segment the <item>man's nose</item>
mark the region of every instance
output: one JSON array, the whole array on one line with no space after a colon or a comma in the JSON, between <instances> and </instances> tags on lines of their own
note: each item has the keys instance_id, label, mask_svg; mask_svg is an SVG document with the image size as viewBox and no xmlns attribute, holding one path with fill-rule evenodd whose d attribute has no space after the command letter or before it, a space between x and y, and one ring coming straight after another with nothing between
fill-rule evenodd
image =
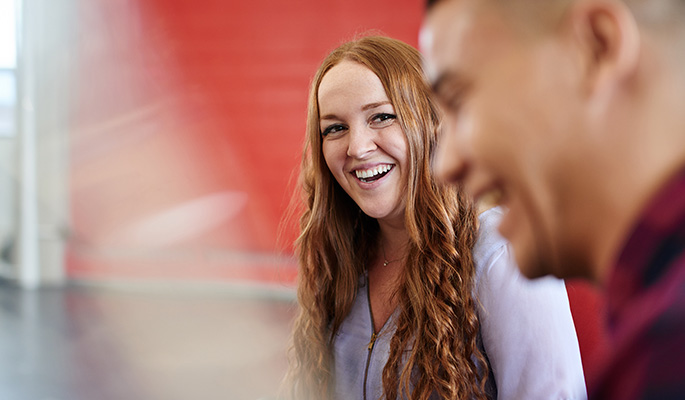
<instances>
[{"instance_id":1,"label":"man's nose","mask_svg":"<svg viewBox=\"0 0 685 400\"><path fill-rule=\"evenodd\" d=\"M347 155L354 158L363 159L377 148L376 140L377 132L367 126L358 126L356 127L351 127L348 136L349 138Z\"/></svg>"}]
</instances>

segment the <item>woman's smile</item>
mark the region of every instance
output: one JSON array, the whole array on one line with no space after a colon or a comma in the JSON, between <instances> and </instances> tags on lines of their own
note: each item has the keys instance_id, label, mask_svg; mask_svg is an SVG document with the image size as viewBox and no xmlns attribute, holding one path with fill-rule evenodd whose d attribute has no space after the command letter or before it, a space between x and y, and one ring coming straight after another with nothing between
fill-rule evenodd
<instances>
[{"instance_id":1,"label":"woman's smile","mask_svg":"<svg viewBox=\"0 0 685 400\"><path fill-rule=\"evenodd\" d=\"M387 175L394 168L394 164L382 164L373 168L363 169L356 169L351 172L360 182L367 183L375 182L381 179Z\"/></svg>"}]
</instances>

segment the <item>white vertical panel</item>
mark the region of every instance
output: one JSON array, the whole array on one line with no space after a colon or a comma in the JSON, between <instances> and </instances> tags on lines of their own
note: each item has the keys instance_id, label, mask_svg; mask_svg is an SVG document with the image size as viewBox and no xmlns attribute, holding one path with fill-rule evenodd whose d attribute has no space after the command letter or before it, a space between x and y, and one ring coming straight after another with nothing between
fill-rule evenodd
<instances>
[{"instance_id":1,"label":"white vertical panel","mask_svg":"<svg viewBox=\"0 0 685 400\"><path fill-rule=\"evenodd\" d=\"M68 215L68 153L69 121L70 43L75 0L17 0L17 28L17 89L18 132L17 139L18 153L18 229L16 279L23 288L34 288L42 284L62 283L65 275L64 256Z\"/></svg>"},{"instance_id":2,"label":"white vertical panel","mask_svg":"<svg viewBox=\"0 0 685 400\"><path fill-rule=\"evenodd\" d=\"M17 278L22 287L31 288L38 286L40 279L37 200L36 153L36 133L34 100L35 92L35 59L34 34L32 24L27 15L27 6L31 1L17 0L18 29L17 96L18 121L19 133L17 142L19 149L19 218L18 237Z\"/></svg>"}]
</instances>

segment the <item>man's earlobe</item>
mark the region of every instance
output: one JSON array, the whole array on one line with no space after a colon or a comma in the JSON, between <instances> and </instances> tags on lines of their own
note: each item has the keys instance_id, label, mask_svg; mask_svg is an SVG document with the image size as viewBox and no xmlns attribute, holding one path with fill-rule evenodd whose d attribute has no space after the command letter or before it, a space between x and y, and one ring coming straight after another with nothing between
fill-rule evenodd
<instances>
[{"instance_id":1,"label":"man's earlobe","mask_svg":"<svg viewBox=\"0 0 685 400\"><path fill-rule=\"evenodd\" d=\"M640 37L637 22L629 9L623 2L615 0L589 0L578 3L571 12L570 17L576 39L581 43L583 63L585 67L587 89L592 92L620 82L630 77L637 67L639 55Z\"/></svg>"}]
</instances>

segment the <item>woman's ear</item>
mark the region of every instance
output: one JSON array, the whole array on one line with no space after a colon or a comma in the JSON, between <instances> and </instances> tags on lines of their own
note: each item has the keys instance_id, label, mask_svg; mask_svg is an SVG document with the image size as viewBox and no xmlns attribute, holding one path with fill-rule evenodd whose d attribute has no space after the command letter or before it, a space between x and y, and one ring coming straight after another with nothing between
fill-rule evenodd
<instances>
[{"instance_id":1,"label":"woman's ear","mask_svg":"<svg viewBox=\"0 0 685 400\"><path fill-rule=\"evenodd\" d=\"M622 1L614 0L588 0L577 2L569 12L569 20L576 43L580 45L580 54L584 68L584 82L589 94L610 90L633 74L637 68L640 48L640 38L638 25L630 10Z\"/></svg>"}]
</instances>

